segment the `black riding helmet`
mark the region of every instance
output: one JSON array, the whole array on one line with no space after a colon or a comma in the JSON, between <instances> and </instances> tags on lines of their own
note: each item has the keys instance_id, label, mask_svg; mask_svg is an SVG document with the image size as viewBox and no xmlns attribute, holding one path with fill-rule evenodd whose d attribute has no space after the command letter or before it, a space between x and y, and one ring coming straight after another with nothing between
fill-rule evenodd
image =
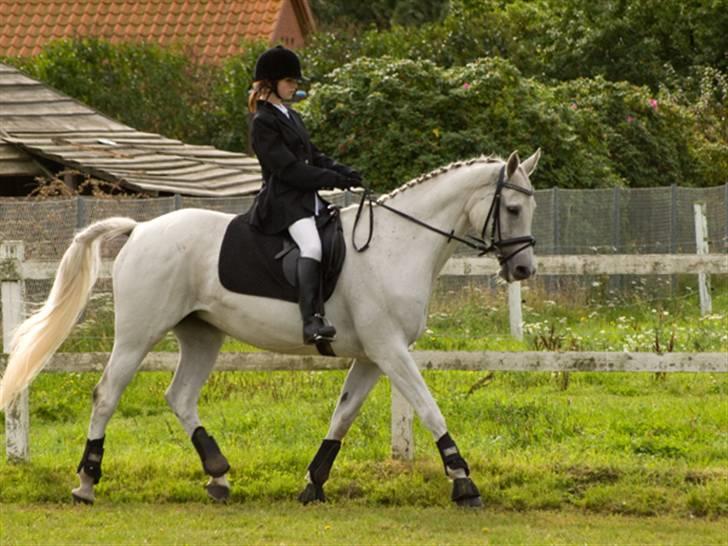
<instances>
[{"instance_id":1,"label":"black riding helmet","mask_svg":"<svg viewBox=\"0 0 728 546\"><path fill-rule=\"evenodd\" d=\"M297 55L292 51L280 45L267 50L259 56L256 62L253 79L256 81L264 80L275 82L287 78L293 78L303 82L300 60Z\"/></svg>"}]
</instances>

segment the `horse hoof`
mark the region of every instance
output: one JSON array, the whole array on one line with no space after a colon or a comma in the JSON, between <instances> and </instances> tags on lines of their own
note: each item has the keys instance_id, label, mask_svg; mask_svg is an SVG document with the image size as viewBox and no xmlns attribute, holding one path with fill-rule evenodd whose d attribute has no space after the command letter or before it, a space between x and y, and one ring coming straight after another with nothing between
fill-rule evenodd
<instances>
[{"instance_id":1,"label":"horse hoof","mask_svg":"<svg viewBox=\"0 0 728 546\"><path fill-rule=\"evenodd\" d=\"M223 503L227 501L229 497L230 493L230 488L222 485L214 484L210 484L206 486L207 493L209 498L218 503Z\"/></svg>"},{"instance_id":2,"label":"horse hoof","mask_svg":"<svg viewBox=\"0 0 728 546\"><path fill-rule=\"evenodd\" d=\"M479 497L464 498L456 501L456 503L459 507L470 508L481 508L483 505L481 497L477 496Z\"/></svg>"},{"instance_id":3,"label":"horse hoof","mask_svg":"<svg viewBox=\"0 0 728 546\"><path fill-rule=\"evenodd\" d=\"M478 508L483 506L478 488L470 478L459 478L454 480L453 487L452 500L460 507Z\"/></svg>"},{"instance_id":4,"label":"horse hoof","mask_svg":"<svg viewBox=\"0 0 728 546\"><path fill-rule=\"evenodd\" d=\"M72 492L72 496L74 503L74 504L78 504L93 505L95 500L93 497L91 498L84 497L78 494L74 491Z\"/></svg>"},{"instance_id":5,"label":"horse hoof","mask_svg":"<svg viewBox=\"0 0 728 546\"><path fill-rule=\"evenodd\" d=\"M309 482L303 492L299 495L298 499L302 504L306 505L312 502L326 502L326 499L322 487Z\"/></svg>"}]
</instances>

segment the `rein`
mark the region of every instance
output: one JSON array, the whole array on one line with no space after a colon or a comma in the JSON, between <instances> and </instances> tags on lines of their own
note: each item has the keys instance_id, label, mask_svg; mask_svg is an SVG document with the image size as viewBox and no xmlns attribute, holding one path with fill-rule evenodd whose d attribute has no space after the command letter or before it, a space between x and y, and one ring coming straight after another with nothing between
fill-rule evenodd
<instances>
[{"instance_id":1,"label":"rein","mask_svg":"<svg viewBox=\"0 0 728 546\"><path fill-rule=\"evenodd\" d=\"M532 196L534 191L511 183L505 180L505 165L500 170L495 193L479 238L468 235L464 238L455 235L454 230L448 232L440 229L382 202L376 203L371 194L371 188L367 186L364 190L358 208L352 230L352 245L357 252L363 252L369 248L373 235L374 223L373 212L375 204L400 216L422 227L446 237L448 241L455 240L479 252L478 257L493 251L498 252L497 257L501 266L522 251L535 244L535 238L531 236L525 236L507 239L502 239L500 227L500 212L501 196L503 188L511 189ZM369 233L365 243L361 248L356 244L355 235L362 213L365 201L369 202ZM500 251L503 247L522 243L522 246L504 257ZM489 242L485 240L487 226L492 217L493 219Z\"/></svg>"}]
</instances>

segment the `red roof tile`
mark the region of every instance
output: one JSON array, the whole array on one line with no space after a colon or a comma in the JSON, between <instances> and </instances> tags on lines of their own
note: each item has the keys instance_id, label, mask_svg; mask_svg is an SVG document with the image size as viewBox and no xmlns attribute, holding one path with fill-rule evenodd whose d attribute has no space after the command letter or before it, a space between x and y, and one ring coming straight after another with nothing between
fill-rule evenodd
<instances>
[{"instance_id":1,"label":"red roof tile","mask_svg":"<svg viewBox=\"0 0 728 546\"><path fill-rule=\"evenodd\" d=\"M195 53L207 61L216 62L240 52L242 38L281 41L279 19L286 4L290 3L296 6L295 12L304 14L295 33L304 36L315 27L307 0L148 0L144 2L133 0L28 0L21 2L14 0L0 0L0 55L11 56L37 55L48 41L63 37L99 37L116 42L139 40L167 45L176 44L190 45ZM292 31L288 29L287 40Z\"/></svg>"}]
</instances>

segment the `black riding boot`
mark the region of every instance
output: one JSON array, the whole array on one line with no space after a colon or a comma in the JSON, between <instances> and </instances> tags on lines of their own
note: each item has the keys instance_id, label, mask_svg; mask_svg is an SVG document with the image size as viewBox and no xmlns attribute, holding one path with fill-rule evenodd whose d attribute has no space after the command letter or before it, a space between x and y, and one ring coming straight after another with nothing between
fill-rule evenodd
<instances>
[{"instance_id":1,"label":"black riding boot","mask_svg":"<svg viewBox=\"0 0 728 546\"><path fill-rule=\"evenodd\" d=\"M297 273L299 296L299 305L303 321L303 338L305 344L313 344L319 341L334 341L336 334L335 328L324 320L323 313L323 305L321 299L320 263L314 259L303 257L297 260Z\"/></svg>"}]
</instances>

